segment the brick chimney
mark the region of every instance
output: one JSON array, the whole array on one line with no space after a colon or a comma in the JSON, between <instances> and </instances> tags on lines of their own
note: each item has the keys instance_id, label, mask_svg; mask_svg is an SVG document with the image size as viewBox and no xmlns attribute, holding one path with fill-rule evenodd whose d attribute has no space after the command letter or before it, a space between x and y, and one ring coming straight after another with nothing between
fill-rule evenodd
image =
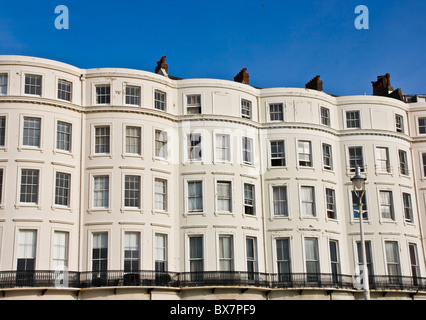
<instances>
[{"instance_id":1,"label":"brick chimney","mask_svg":"<svg viewBox=\"0 0 426 320\"><path fill-rule=\"evenodd\" d=\"M234 78L234 81L237 82L243 83L248 85L249 83L249 74L247 72L247 68L243 68Z\"/></svg>"},{"instance_id":2,"label":"brick chimney","mask_svg":"<svg viewBox=\"0 0 426 320\"><path fill-rule=\"evenodd\" d=\"M379 76L377 77L377 81L372 81L373 89L373 95L386 96L390 93L394 91L394 90L390 83L390 74L388 73L385 75Z\"/></svg>"},{"instance_id":3,"label":"brick chimney","mask_svg":"<svg viewBox=\"0 0 426 320\"><path fill-rule=\"evenodd\" d=\"M166 76L168 73L168 65L166 63L166 56L162 56L160 60L158 61L157 62L157 66L155 70L155 73L159 73L162 69L166 72Z\"/></svg>"},{"instance_id":4,"label":"brick chimney","mask_svg":"<svg viewBox=\"0 0 426 320\"><path fill-rule=\"evenodd\" d=\"M320 79L320 77L321 76L317 75L307 83L305 84L305 88L307 89L311 89L319 91L323 91L323 83Z\"/></svg>"}]
</instances>

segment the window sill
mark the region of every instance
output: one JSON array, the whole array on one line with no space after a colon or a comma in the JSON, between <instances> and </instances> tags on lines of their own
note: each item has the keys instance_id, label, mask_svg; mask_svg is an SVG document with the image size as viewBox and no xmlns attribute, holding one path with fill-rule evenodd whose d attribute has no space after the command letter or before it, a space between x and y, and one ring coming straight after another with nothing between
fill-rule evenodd
<instances>
[{"instance_id":1,"label":"window sill","mask_svg":"<svg viewBox=\"0 0 426 320\"><path fill-rule=\"evenodd\" d=\"M53 152L54 155L59 154L60 154L68 156L72 156L70 157L74 158L74 154L72 152L64 150L56 149L54 149Z\"/></svg>"},{"instance_id":2,"label":"window sill","mask_svg":"<svg viewBox=\"0 0 426 320\"><path fill-rule=\"evenodd\" d=\"M130 158L134 158L144 160L144 156L143 155L135 154L126 153L121 155L122 159Z\"/></svg>"},{"instance_id":3,"label":"window sill","mask_svg":"<svg viewBox=\"0 0 426 320\"><path fill-rule=\"evenodd\" d=\"M92 213L112 213L112 209L108 208L91 208L93 209L89 209L88 208L87 213L91 214Z\"/></svg>"},{"instance_id":4,"label":"window sill","mask_svg":"<svg viewBox=\"0 0 426 320\"><path fill-rule=\"evenodd\" d=\"M113 157L113 155L112 154L108 154L104 153L106 154L93 154L89 155L89 159L100 158L105 158L109 157L111 160Z\"/></svg>"},{"instance_id":5,"label":"window sill","mask_svg":"<svg viewBox=\"0 0 426 320\"><path fill-rule=\"evenodd\" d=\"M56 205L52 205L51 208L52 211L58 210L67 211L71 213L73 211L72 208L65 206Z\"/></svg>"},{"instance_id":6,"label":"window sill","mask_svg":"<svg viewBox=\"0 0 426 320\"><path fill-rule=\"evenodd\" d=\"M222 215L223 216L233 216L234 218L235 214L236 213L225 211L215 211L214 214L216 216Z\"/></svg>"},{"instance_id":7,"label":"window sill","mask_svg":"<svg viewBox=\"0 0 426 320\"><path fill-rule=\"evenodd\" d=\"M127 207L122 207L120 210L121 214L122 213L130 212L143 214L144 213L143 209L139 208Z\"/></svg>"}]
</instances>

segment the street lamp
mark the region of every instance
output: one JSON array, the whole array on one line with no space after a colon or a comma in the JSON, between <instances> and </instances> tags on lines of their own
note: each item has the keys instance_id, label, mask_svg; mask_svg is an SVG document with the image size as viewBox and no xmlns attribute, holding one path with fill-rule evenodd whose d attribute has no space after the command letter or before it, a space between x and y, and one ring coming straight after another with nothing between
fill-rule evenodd
<instances>
[{"instance_id":1,"label":"street lamp","mask_svg":"<svg viewBox=\"0 0 426 320\"><path fill-rule=\"evenodd\" d=\"M366 250L364 238L363 225L363 209L362 198L365 193L365 184L366 178L362 177L360 173L360 167L356 165L355 174L351 179L353 186L354 192L358 198L358 207L360 227L361 246L362 266L362 274L364 294L364 300L370 300L368 273L366 257Z\"/></svg>"}]
</instances>

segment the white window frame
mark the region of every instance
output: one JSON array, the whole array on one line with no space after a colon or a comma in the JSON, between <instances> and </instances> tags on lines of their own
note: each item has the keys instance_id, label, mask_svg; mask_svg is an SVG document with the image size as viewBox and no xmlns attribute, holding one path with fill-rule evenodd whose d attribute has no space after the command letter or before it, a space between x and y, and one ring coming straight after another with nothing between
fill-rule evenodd
<instances>
[{"instance_id":1,"label":"white window frame","mask_svg":"<svg viewBox=\"0 0 426 320\"><path fill-rule=\"evenodd\" d=\"M153 159L156 160L164 161L168 162L170 158L171 150L171 145L170 140L171 136L169 130L162 128L153 127ZM165 151L165 157L162 157L157 155L156 142L156 133L157 131L164 132L166 135Z\"/></svg>"},{"instance_id":2,"label":"white window frame","mask_svg":"<svg viewBox=\"0 0 426 320\"><path fill-rule=\"evenodd\" d=\"M286 105L284 101L269 101L265 102L266 106L265 108L266 110L267 122L274 123L278 123L285 122L286 120ZM281 104L282 106L282 120L271 120L271 109L270 111L271 105L279 105Z\"/></svg>"},{"instance_id":3,"label":"white window frame","mask_svg":"<svg viewBox=\"0 0 426 320\"><path fill-rule=\"evenodd\" d=\"M394 193L392 189L386 188L378 188L377 191L377 197L378 203L379 221L382 223L396 223L397 221L396 212L395 208ZM387 218L383 217L381 197L381 192L385 192L390 195L390 208L391 212L390 213L391 217Z\"/></svg>"},{"instance_id":4,"label":"white window frame","mask_svg":"<svg viewBox=\"0 0 426 320\"><path fill-rule=\"evenodd\" d=\"M190 238L193 237L202 237L203 263L203 271L205 271L208 264L208 259L206 243L207 241L207 236L205 231L191 231L185 233L185 268L187 272L190 272Z\"/></svg>"},{"instance_id":5,"label":"white window frame","mask_svg":"<svg viewBox=\"0 0 426 320\"><path fill-rule=\"evenodd\" d=\"M419 116L415 117L415 122L417 130L417 132L419 135L423 135L426 134L426 117L424 116ZM424 119L425 121L425 132L423 133L420 132L420 122L419 124L420 119Z\"/></svg>"},{"instance_id":6,"label":"white window frame","mask_svg":"<svg viewBox=\"0 0 426 320\"><path fill-rule=\"evenodd\" d=\"M144 203L143 192L143 176L141 172L139 172L132 168L132 170L126 170L122 172L121 179L122 186L121 189L122 191L121 212L137 212L142 213L144 212L143 207ZM135 176L139 177L140 181L139 190L139 207L130 207L125 205L125 193L126 189L125 186L126 180L126 176Z\"/></svg>"},{"instance_id":7,"label":"white window frame","mask_svg":"<svg viewBox=\"0 0 426 320\"><path fill-rule=\"evenodd\" d=\"M314 163L313 148L313 144L312 140L306 139L297 139L296 137L296 146L297 164L297 168L299 169L303 168L304 169L314 169ZM299 142L307 142L309 143L310 151L310 166L306 166L300 165L299 148Z\"/></svg>"},{"instance_id":8,"label":"white window frame","mask_svg":"<svg viewBox=\"0 0 426 320\"><path fill-rule=\"evenodd\" d=\"M204 103L203 94L200 92L186 92L188 93L184 93L183 96L184 115L199 115L204 114ZM200 96L200 113L188 113L188 105L187 100L189 96ZM194 106L190 105L189 107L195 108L197 106Z\"/></svg>"},{"instance_id":9,"label":"white window frame","mask_svg":"<svg viewBox=\"0 0 426 320\"><path fill-rule=\"evenodd\" d=\"M414 197L411 191L407 190L401 190L400 195L401 193L401 204L403 216L403 220L405 225L415 225L415 214L414 214L416 209L415 206L415 202L413 201ZM404 200L404 196L405 194L409 195L410 199L411 208L411 214L410 212L411 219L410 221L406 219L405 210L406 209Z\"/></svg>"},{"instance_id":10,"label":"white window frame","mask_svg":"<svg viewBox=\"0 0 426 320\"><path fill-rule=\"evenodd\" d=\"M37 73L29 72L27 73L23 73L22 76L22 95L25 96L40 97L44 97L45 79L45 75L41 73ZM26 83L25 85L27 75L28 76L32 76L41 77L40 88L40 94L36 94L26 93L25 92Z\"/></svg>"},{"instance_id":11,"label":"white window frame","mask_svg":"<svg viewBox=\"0 0 426 320\"><path fill-rule=\"evenodd\" d=\"M112 105L113 97L113 87L111 83L93 83L93 105ZM109 87L110 91L109 96L109 102L102 103L98 103L98 99L97 88L100 87Z\"/></svg>"},{"instance_id":12,"label":"white window frame","mask_svg":"<svg viewBox=\"0 0 426 320\"><path fill-rule=\"evenodd\" d=\"M346 109L348 110L343 110L344 128L349 130L353 130L362 129L362 114L360 109ZM358 112L359 116L359 120L358 118L359 123L359 127L348 127L348 123L347 114L351 112ZM351 119L350 121L356 121Z\"/></svg>"},{"instance_id":13,"label":"white window frame","mask_svg":"<svg viewBox=\"0 0 426 320\"><path fill-rule=\"evenodd\" d=\"M374 145L375 168L375 170L376 174L392 174L393 172L391 164L390 153L390 148L386 146L378 145ZM386 167L383 171L381 165L379 165L379 161L384 161L383 159L379 159L378 156L378 150L385 150L386 154Z\"/></svg>"},{"instance_id":14,"label":"white window frame","mask_svg":"<svg viewBox=\"0 0 426 320\"><path fill-rule=\"evenodd\" d=\"M395 131L401 133L405 133L405 117L402 115L398 113L396 113L394 114L395 124ZM400 129L399 127L397 119L401 119Z\"/></svg>"},{"instance_id":15,"label":"white window frame","mask_svg":"<svg viewBox=\"0 0 426 320\"><path fill-rule=\"evenodd\" d=\"M410 163L409 156L410 152L407 151L402 149L398 148L398 161L399 175L403 177L409 177L411 171L410 168ZM405 155L406 164L406 168L403 169L406 170L406 174L402 172L401 161L400 152L403 152Z\"/></svg>"},{"instance_id":16,"label":"white window frame","mask_svg":"<svg viewBox=\"0 0 426 320\"><path fill-rule=\"evenodd\" d=\"M231 232L220 231L216 232L216 254L217 260L216 258L217 264L217 270L226 272L228 271L232 272L235 271L235 264L236 266L235 259L235 251L236 245L235 247L235 242L236 234L232 232ZM230 251L231 249L231 259L230 257L231 265L231 269L229 270L221 270L221 266L220 247L220 238L223 237L230 237L231 239L231 243L230 241L231 246Z\"/></svg>"},{"instance_id":17,"label":"white window frame","mask_svg":"<svg viewBox=\"0 0 426 320\"><path fill-rule=\"evenodd\" d=\"M325 213L325 217L327 221L337 221L339 220L338 209L338 198L337 193L336 186L324 185L324 189L323 187L324 193L324 201ZM327 190L329 189L334 191L334 216L336 217L332 218L328 217L328 207Z\"/></svg>"},{"instance_id":18,"label":"white window frame","mask_svg":"<svg viewBox=\"0 0 426 320\"><path fill-rule=\"evenodd\" d=\"M249 135L244 135L246 136L241 136L240 140L241 144L241 161L242 165L244 165L253 166L255 163L255 148L254 144L255 140L254 137L253 137ZM247 139L251 140L251 151L249 150L251 153L251 162L249 161L245 161L244 158L244 153L245 151L244 146L243 139Z\"/></svg>"},{"instance_id":19,"label":"white window frame","mask_svg":"<svg viewBox=\"0 0 426 320\"><path fill-rule=\"evenodd\" d=\"M1 115L0 113L0 117L4 117L5 119L5 123L4 134L5 134L4 141L4 146L0 145L0 150L8 151L8 140L9 134L8 135L9 122L9 114L3 113ZM18 144L18 150L20 147L19 142ZM20 134L18 134L20 140Z\"/></svg>"},{"instance_id":20,"label":"white window frame","mask_svg":"<svg viewBox=\"0 0 426 320\"><path fill-rule=\"evenodd\" d=\"M325 142L321 142L322 164L322 169L325 171L334 171L334 164L333 153L334 155L333 149L333 145L330 143ZM324 160L325 156L324 151L324 146L328 146L330 150L330 156L329 154L330 163L330 167L326 167L325 161Z\"/></svg>"},{"instance_id":21,"label":"white window frame","mask_svg":"<svg viewBox=\"0 0 426 320\"><path fill-rule=\"evenodd\" d=\"M72 171L67 169L63 167L59 168L54 168L53 173L53 189L52 196L53 194L52 204L52 208L55 209L66 209L70 211L71 212L72 203L73 197L72 198L73 186L73 175ZM56 177L57 173L61 173L70 175L69 186L68 205L66 206L58 204L56 204Z\"/></svg>"},{"instance_id":22,"label":"white window frame","mask_svg":"<svg viewBox=\"0 0 426 320\"><path fill-rule=\"evenodd\" d=\"M243 98L240 98L240 114L241 118L246 119L253 119L253 103L251 100ZM249 115L243 113L243 102L248 103L249 105ZM244 110L247 110L247 108L244 108Z\"/></svg>"},{"instance_id":23,"label":"white window frame","mask_svg":"<svg viewBox=\"0 0 426 320\"><path fill-rule=\"evenodd\" d=\"M61 101L65 101L69 103L72 103L73 101L73 82L67 79L65 79L61 77L62 78L57 78L56 82L57 84L56 98ZM60 82L65 82L69 84L70 86L70 93L69 91L70 96L70 100L62 99L58 97L60 91L62 92L66 92L68 91L60 90L59 86Z\"/></svg>"},{"instance_id":24,"label":"white window frame","mask_svg":"<svg viewBox=\"0 0 426 320\"><path fill-rule=\"evenodd\" d=\"M394 238L383 238L382 240L383 256L384 260L385 274L388 276L399 276L399 277L403 275L401 255L400 250L401 250L401 246L400 241ZM386 244L387 242L391 242L396 243L397 247L396 249L398 261L397 267L398 265L398 275L390 275L388 269L388 259L386 251ZM398 281L402 281L399 278Z\"/></svg>"},{"instance_id":25,"label":"white window frame","mask_svg":"<svg viewBox=\"0 0 426 320\"><path fill-rule=\"evenodd\" d=\"M319 112L320 120L320 124L323 125L328 126L326 127L331 127L331 112L330 108L326 107L322 105L320 105L319 108L320 108ZM328 123L326 125L323 121L323 117L322 112L323 110L327 110L328 114L328 117L326 118Z\"/></svg>"},{"instance_id":26,"label":"white window frame","mask_svg":"<svg viewBox=\"0 0 426 320\"><path fill-rule=\"evenodd\" d=\"M40 115L30 114L25 114L27 113L23 114L20 114L20 121L19 138L18 149L19 151L24 150L36 150L42 152L44 151L44 137L43 133L44 127L44 116ZM40 146L33 146L25 145L23 144L24 132L24 118L36 118L40 119Z\"/></svg>"},{"instance_id":27,"label":"white window frame","mask_svg":"<svg viewBox=\"0 0 426 320\"><path fill-rule=\"evenodd\" d=\"M206 136L200 131L195 131L191 132L185 133L184 138L185 140L183 145L185 146L184 155L184 162L189 163L202 163L205 156L204 140L204 136ZM201 156L200 158L192 159L189 156L189 148L190 148L189 144L191 135L199 135L201 140L200 144Z\"/></svg>"},{"instance_id":28,"label":"white window frame","mask_svg":"<svg viewBox=\"0 0 426 320\"><path fill-rule=\"evenodd\" d=\"M288 168L287 146L287 139L283 138L279 138L275 139L274 138L271 138L267 139L268 161L268 169L284 168ZM286 163L282 166L272 166L272 148L271 143L273 142L283 142L284 163Z\"/></svg>"},{"instance_id":29,"label":"white window frame","mask_svg":"<svg viewBox=\"0 0 426 320\"><path fill-rule=\"evenodd\" d=\"M367 211L367 217L366 219L363 215L363 222L366 222L370 223L372 222L371 217L372 214L371 209L371 205L369 201L370 192L372 192L368 189L367 188L363 196L363 199L365 199L365 204L367 208L366 213ZM349 187L347 191L348 192L350 219L350 224L359 223L359 218L355 218L354 215L354 211L352 195L353 188ZM365 216L365 211L363 213Z\"/></svg>"},{"instance_id":30,"label":"white window frame","mask_svg":"<svg viewBox=\"0 0 426 320\"><path fill-rule=\"evenodd\" d=\"M205 189L206 185L204 176L200 178L184 178L184 206L185 210L184 211L184 215L201 215L205 216L206 214ZM202 210L200 211L189 211L189 187L188 187L190 182L201 182L202 194Z\"/></svg>"},{"instance_id":31,"label":"white window frame","mask_svg":"<svg viewBox=\"0 0 426 320\"><path fill-rule=\"evenodd\" d=\"M353 176L353 175L355 172L355 168L351 169L350 156L349 148L361 148L362 156L362 160L363 166L361 167L360 168L361 173L367 172L367 166L365 160L365 151L366 149L364 145L360 144L352 144L348 145L345 145L346 157L346 171L347 175Z\"/></svg>"},{"instance_id":32,"label":"white window frame","mask_svg":"<svg viewBox=\"0 0 426 320\"><path fill-rule=\"evenodd\" d=\"M169 211L170 207L170 193L169 189L170 185L170 178L159 175L156 175L152 177L152 187L153 185L152 192L152 201L153 199L152 206L152 210L153 214L158 213L170 215ZM165 200L164 207L166 207L162 209L156 208L156 193L155 186L156 180L161 180L165 181L165 189L164 202Z\"/></svg>"},{"instance_id":33,"label":"white window frame","mask_svg":"<svg viewBox=\"0 0 426 320\"><path fill-rule=\"evenodd\" d=\"M156 110L166 112L168 111L168 107L167 98L168 96L167 91L155 88L153 90L153 109ZM156 94L157 92L164 95L164 102L159 101L160 103L164 103L164 110L157 108L156 107L156 101L157 103Z\"/></svg>"},{"instance_id":34,"label":"white window frame","mask_svg":"<svg viewBox=\"0 0 426 320\"><path fill-rule=\"evenodd\" d=\"M72 155L73 155L74 143L73 135L74 133L74 123L70 121L61 119L59 118L55 118L55 132L54 147L54 151L52 151L56 154L57 153ZM58 126L59 122L64 123L70 125L70 134L69 132L70 138L70 150L60 149L58 149Z\"/></svg>"},{"instance_id":35,"label":"white window frame","mask_svg":"<svg viewBox=\"0 0 426 320\"><path fill-rule=\"evenodd\" d=\"M321 244L320 237L313 235L303 235L302 238L302 243L303 265L303 269L305 274L308 275L307 265L306 254L306 239L316 239L316 248L318 259L318 272L312 275L316 278L321 274L322 267L321 264Z\"/></svg>"},{"instance_id":36,"label":"white window frame","mask_svg":"<svg viewBox=\"0 0 426 320\"><path fill-rule=\"evenodd\" d=\"M224 131L215 131L217 130L213 131L213 142L214 162L217 163L232 163L233 159L232 155L233 151L233 142L232 144L233 137L231 133L232 132ZM218 157L217 146L218 148L218 143L217 139L218 135L225 136L229 137L228 138L228 145L225 149L229 150L228 151L228 159L219 159Z\"/></svg>"},{"instance_id":37,"label":"white window frame","mask_svg":"<svg viewBox=\"0 0 426 320\"><path fill-rule=\"evenodd\" d=\"M43 173L42 166L40 165L22 165L18 164L18 177L16 185L17 185L16 197L15 204L15 208L24 207L31 207L36 208L40 210L42 209L43 191L42 193L43 187ZM21 186L22 170L38 170L39 172L38 183L38 198L36 203L22 202L20 201L21 191Z\"/></svg>"},{"instance_id":38,"label":"white window frame","mask_svg":"<svg viewBox=\"0 0 426 320\"><path fill-rule=\"evenodd\" d=\"M294 261L293 246L292 246L294 239L292 235L288 234L284 234L280 235L272 235L272 249L273 269L273 273L277 274L278 278L279 278L278 262L277 251L277 240L281 240L286 239L289 241L289 250L290 268L290 272L289 277L291 280L291 275L293 272L294 268Z\"/></svg>"},{"instance_id":39,"label":"white window frame","mask_svg":"<svg viewBox=\"0 0 426 320\"><path fill-rule=\"evenodd\" d=\"M316 193L317 193L315 185L302 183L304 184L299 184L299 198L300 218L303 219L314 219L319 220L318 210L317 206L317 202L318 202ZM310 215L306 215L303 213L302 206L303 202L302 193L303 188L311 188L313 197L312 201L313 205L313 209L312 216Z\"/></svg>"},{"instance_id":40,"label":"white window frame","mask_svg":"<svg viewBox=\"0 0 426 320\"><path fill-rule=\"evenodd\" d=\"M243 213L243 217L256 217L257 215L256 204L257 206L256 195L256 184L252 181L248 181L243 179L241 182L242 182L242 197ZM245 210L246 206L245 201L246 200L245 195L245 184L250 185L253 187L253 197L252 202L253 200L253 205L251 206L253 209L253 214L246 214Z\"/></svg>"},{"instance_id":41,"label":"white window frame","mask_svg":"<svg viewBox=\"0 0 426 320\"><path fill-rule=\"evenodd\" d=\"M9 95L10 93L9 87L10 81L10 76L9 72L7 72L1 71L0 73L0 77L1 77L5 76L6 78L6 84L4 85L5 84L1 85L6 87L6 93L2 94L1 92L0 95L0 96L5 95Z\"/></svg>"},{"instance_id":42,"label":"white window frame","mask_svg":"<svg viewBox=\"0 0 426 320\"><path fill-rule=\"evenodd\" d=\"M234 187L234 183L233 179L230 179L225 177L223 178L218 177L214 179L215 201L215 214L216 216L220 214L236 215L235 214L235 198L234 194L235 192ZM230 209L229 211L219 210L218 200L218 183L220 182L224 182L229 183L230 189L230 199L229 201Z\"/></svg>"},{"instance_id":43,"label":"white window frame","mask_svg":"<svg viewBox=\"0 0 426 320\"><path fill-rule=\"evenodd\" d=\"M51 249L52 255L51 264L52 270L59 270L63 271L64 270L68 270L65 268L69 268L70 264L70 257L71 257L70 253L71 245L70 247L71 240L70 242L71 234L71 230L67 229L59 229L55 228L52 233ZM58 233L67 234L66 241L66 248L65 246L66 254L66 264L62 264L63 268L61 267L59 268L54 266L55 257L54 252L56 251L55 248L55 234L57 234Z\"/></svg>"},{"instance_id":44,"label":"white window frame","mask_svg":"<svg viewBox=\"0 0 426 320\"><path fill-rule=\"evenodd\" d=\"M158 228L153 228L152 232L153 254L152 265L152 269L150 270L156 270L156 266L155 266L157 259L157 253L156 255L157 250L156 243L156 238L157 236L161 236L165 238L164 256L164 260L158 260L159 261L163 261L165 264L165 271L168 271L170 266L170 259L169 254L171 250L170 245L170 234L168 231Z\"/></svg>"},{"instance_id":45,"label":"white window frame","mask_svg":"<svg viewBox=\"0 0 426 320\"><path fill-rule=\"evenodd\" d=\"M290 209L291 204L289 200L290 198L290 185L287 183L283 183L275 182L269 184L269 199L270 211L269 209L270 215L270 220L277 219L286 219L291 220L291 207ZM274 210L274 206L273 189L276 187L285 187L286 189L286 195L287 215L276 215Z\"/></svg>"},{"instance_id":46,"label":"white window frame","mask_svg":"<svg viewBox=\"0 0 426 320\"><path fill-rule=\"evenodd\" d=\"M114 129L113 124L110 122L100 122L98 123L92 123L90 124L91 130L91 152L89 158L92 159L98 157L108 157L112 159L113 155L113 147L114 133L113 135ZM107 127L108 125L110 129L109 144L109 153L97 153L95 152L96 144L96 127Z\"/></svg>"},{"instance_id":47,"label":"white window frame","mask_svg":"<svg viewBox=\"0 0 426 320\"><path fill-rule=\"evenodd\" d=\"M140 107L142 104L142 94L143 88L141 85L130 83L123 83L123 105L128 106L136 106ZM138 89L139 89L139 96L131 95L129 95L129 97L134 98L139 98L139 104L127 103L127 99L128 95L127 92L127 88Z\"/></svg>"},{"instance_id":48,"label":"white window frame","mask_svg":"<svg viewBox=\"0 0 426 320\"><path fill-rule=\"evenodd\" d=\"M131 157L143 159L144 159L144 128L142 125L133 123L125 122L127 123L123 123L122 128L122 135L123 139L122 146L122 158ZM128 127L133 128L138 128L140 131L139 143L140 145L140 153L133 153L127 152L127 129ZM111 139L112 135L111 131L112 129L110 127L110 153L111 151L112 146Z\"/></svg>"}]
</instances>

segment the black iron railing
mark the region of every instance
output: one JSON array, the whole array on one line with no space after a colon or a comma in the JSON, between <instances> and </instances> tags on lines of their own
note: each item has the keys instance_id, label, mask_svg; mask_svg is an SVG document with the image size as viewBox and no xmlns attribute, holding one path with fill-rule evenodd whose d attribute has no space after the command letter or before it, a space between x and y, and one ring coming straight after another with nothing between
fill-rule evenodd
<instances>
[{"instance_id":1,"label":"black iron railing","mask_svg":"<svg viewBox=\"0 0 426 320\"><path fill-rule=\"evenodd\" d=\"M353 290L360 289L357 277L351 275L314 273L302 273L276 274L255 272L223 271L187 272L167 272L141 271L128 273L121 270L98 272L60 272L49 270L45 271L0 271L0 288L31 287L58 287L83 288L120 286L171 287L232 286L240 286L244 287L251 286L269 288L313 288L336 289L346 289ZM371 290L393 290L426 291L426 278L405 276L370 276L369 281Z\"/></svg>"}]
</instances>

